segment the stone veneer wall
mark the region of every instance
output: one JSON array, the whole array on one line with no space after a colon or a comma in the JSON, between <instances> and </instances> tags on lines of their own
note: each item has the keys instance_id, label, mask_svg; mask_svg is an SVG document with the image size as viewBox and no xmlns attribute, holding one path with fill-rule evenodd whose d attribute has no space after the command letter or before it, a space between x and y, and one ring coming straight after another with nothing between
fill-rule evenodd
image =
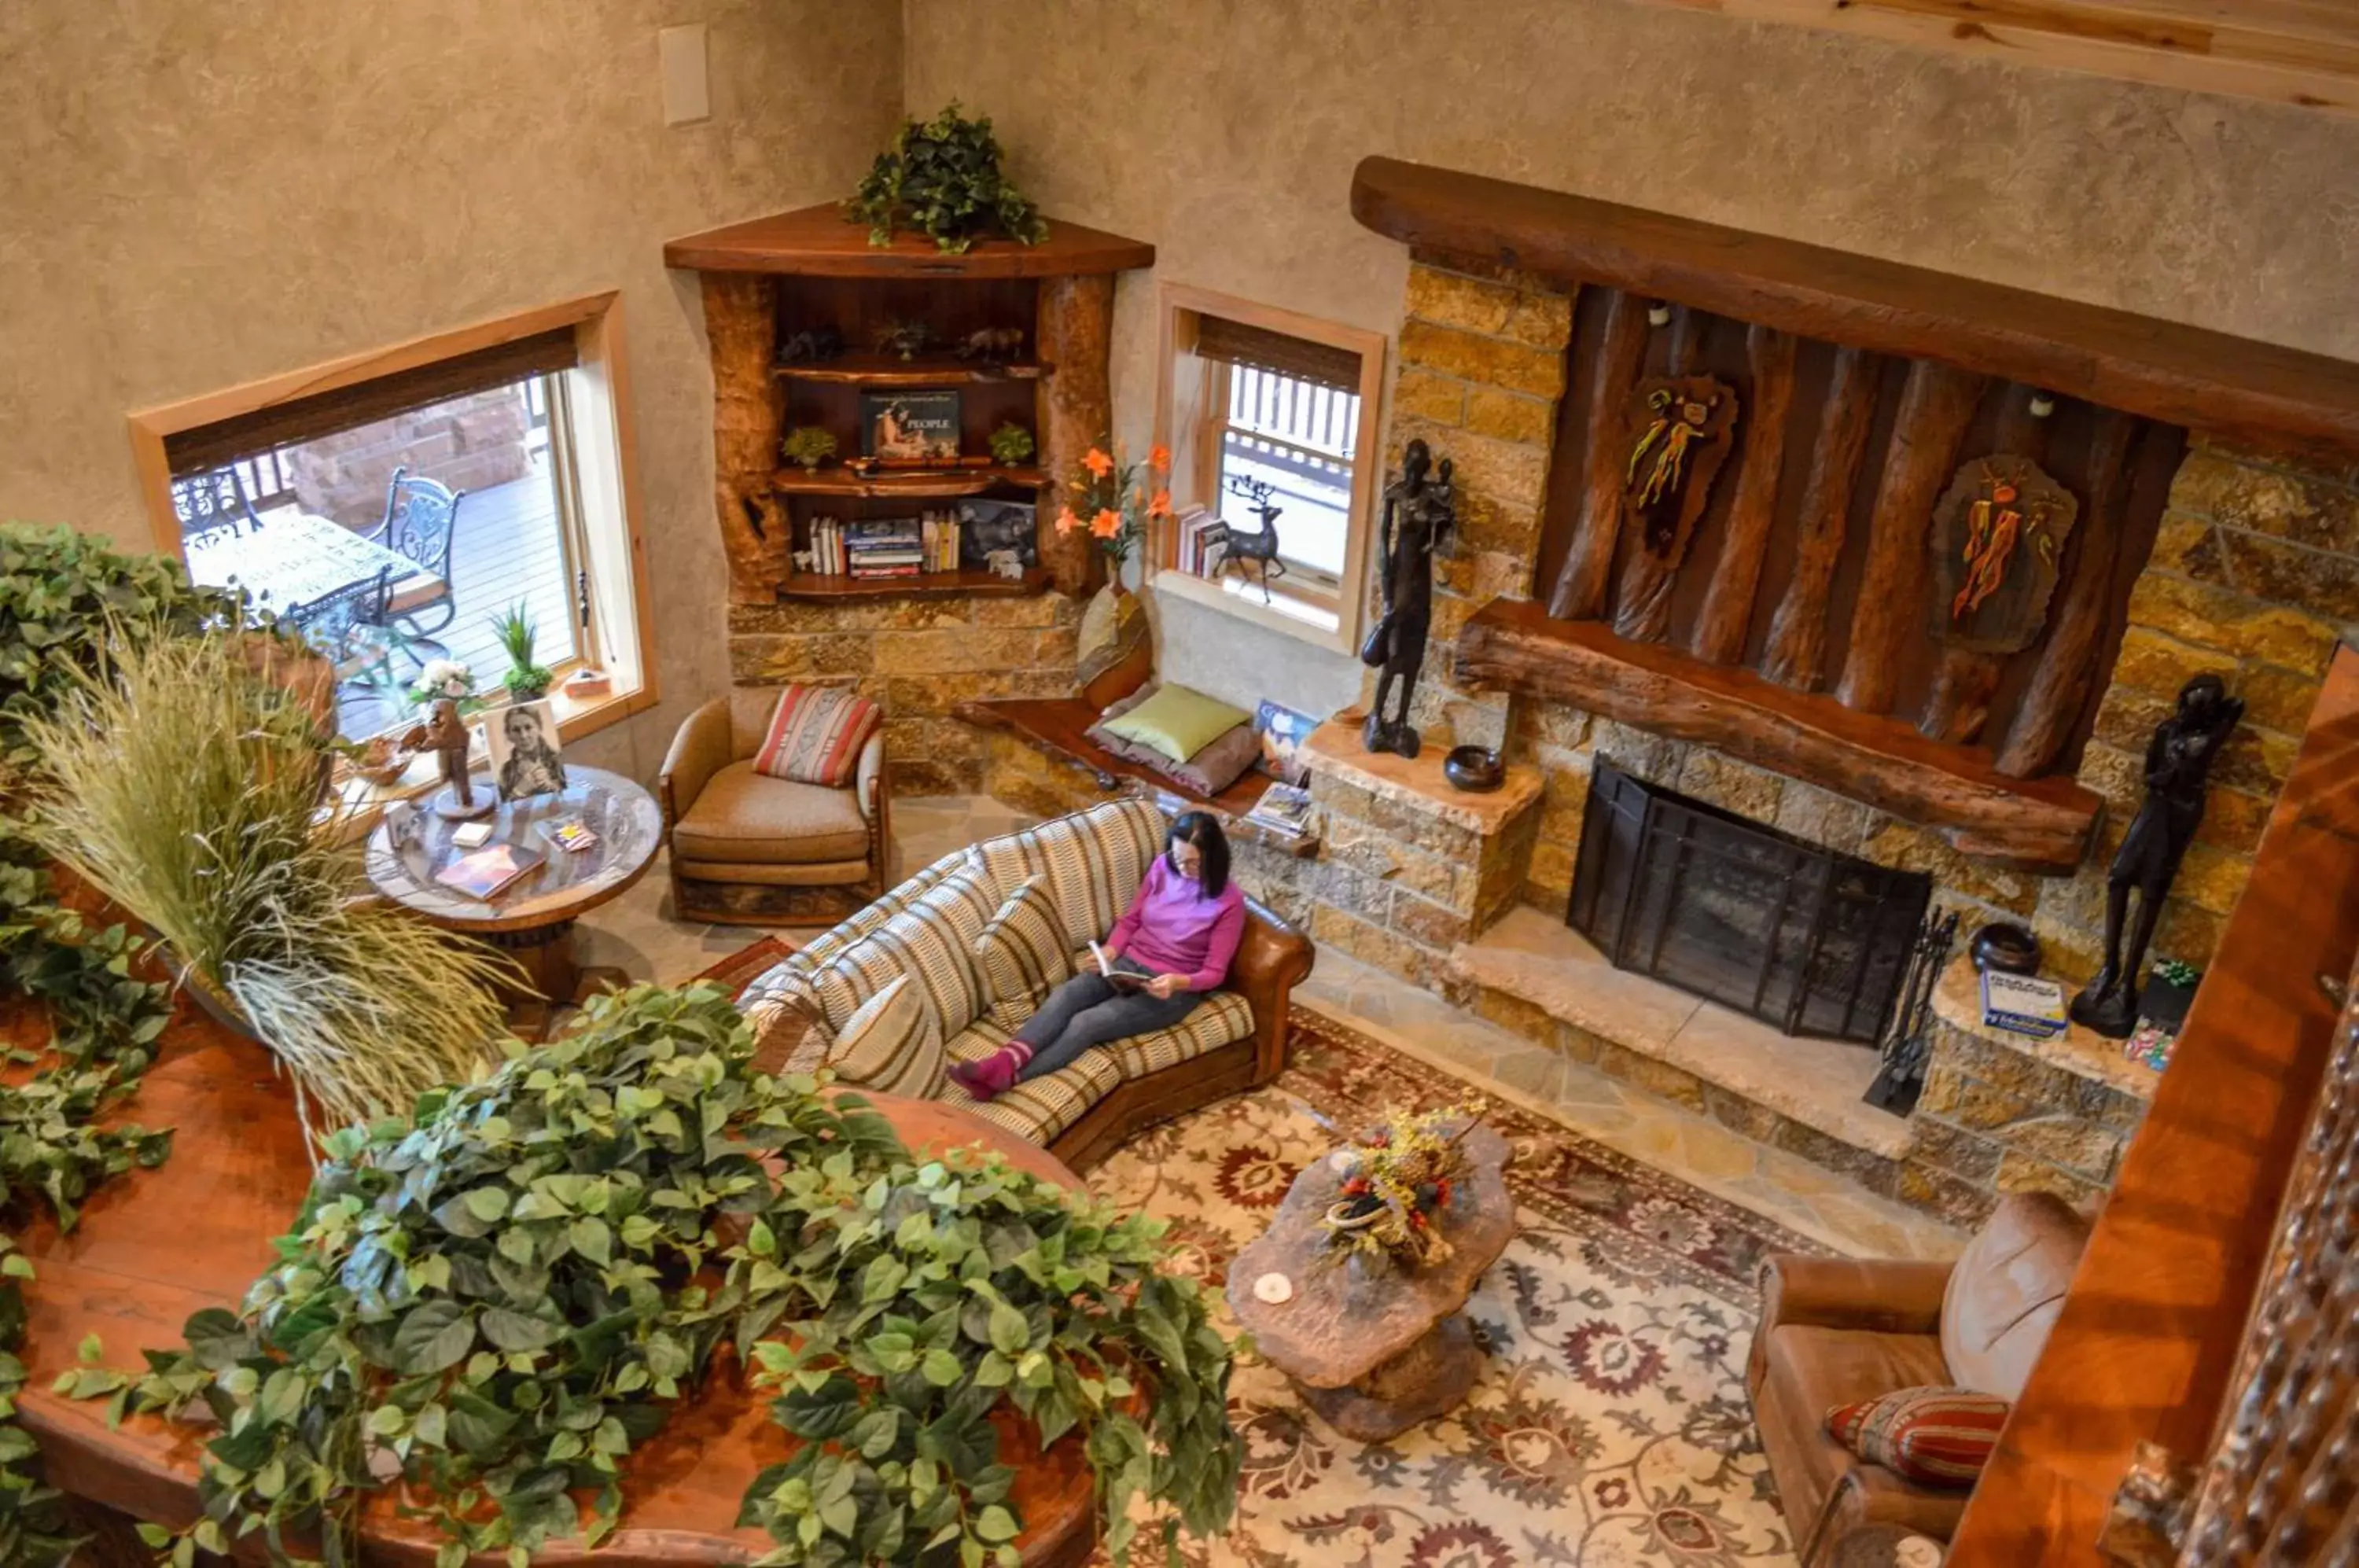
<instances>
[{"instance_id":1,"label":"stone veneer wall","mask_svg":"<svg viewBox=\"0 0 2359 1568\"><path fill-rule=\"evenodd\" d=\"M977 698L1063 698L1073 691L1079 604L1065 595L1050 593L1029 597L861 598L730 606L729 635L733 682L743 687L791 683L851 685L883 706L892 788L900 794L973 793L984 789L986 746L980 732L951 715L959 702Z\"/></svg>"}]
</instances>

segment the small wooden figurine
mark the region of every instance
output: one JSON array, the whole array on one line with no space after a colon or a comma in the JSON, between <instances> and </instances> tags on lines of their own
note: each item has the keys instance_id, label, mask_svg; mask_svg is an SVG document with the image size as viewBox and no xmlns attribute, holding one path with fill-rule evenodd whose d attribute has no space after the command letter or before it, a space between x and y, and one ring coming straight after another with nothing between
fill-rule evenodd
<instances>
[{"instance_id":1,"label":"small wooden figurine","mask_svg":"<svg viewBox=\"0 0 2359 1568\"><path fill-rule=\"evenodd\" d=\"M2165 896L2203 816L2209 768L2245 709L2242 700L2228 696L2220 677L2205 672L2183 685L2174 713L2157 725L2145 758L2146 798L2114 858L2108 877L2104 964L2096 976L2073 998L2069 1010L2072 1020L2111 1039L2128 1039L2136 1024L2138 978ZM2138 894L2140 905L2124 940L2131 891Z\"/></svg>"},{"instance_id":2,"label":"small wooden figurine","mask_svg":"<svg viewBox=\"0 0 2359 1568\"><path fill-rule=\"evenodd\" d=\"M2077 518L2078 500L2027 457L2002 453L1974 460L1962 467L1935 507L1931 535L1936 588L1929 605L1935 637L1952 648L1996 654L2015 653L2030 645L2043 622L2059 579L2063 546Z\"/></svg>"},{"instance_id":3,"label":"small wooden figurine","mask_svg":"<svg viewBox=\"0 0 2359 1568\"><path fill-rule=\"evenodd\" d=\"M1370 752L1391 752L1414 759L1421 748L1421 736L1409 720L1416 683L1421 670L1431 617L1433 553L1453 537L1456 525L1451 461L1444 457L1435 470L1430 450L1422 439L1411 439L1405 448L1403 475L1386 487L1382 514L1381 544L1382 615L1360 650L1363 663L1380 670L1364 731L1364 746Z\"/></svg>"},{"instance_id":4,"label":"small wooden figurine","mask_svg":"<svg viewBox=\"0 0 2359 1568\"><path fill-rule=\"evenodd\" d=\"M496 802L487 794L479 801L472 790L468 756L471 739L468 727L459 716L457 700L445 698L434 702L432 720L428 727L427 743L437 754L440 773L447 788L436 800L434 808L439 817L462 820L481 817L493 810Z\"/></svg>"},{"instance_id":5,"label":"small wooden figurine","mask_svg":"<svg viewBox=\"0 0 2359 1568\"><path fill-rule=\"evenodd\" d=\"M1648 552L1676 566L1709 500L1710 486L1730 450L1729 435L1738 413L1734 390L1709 376L1647 380L1633 390L1631 414L1635 437L1625 474L1624 511Z\"/></svg>"}]
</instances>

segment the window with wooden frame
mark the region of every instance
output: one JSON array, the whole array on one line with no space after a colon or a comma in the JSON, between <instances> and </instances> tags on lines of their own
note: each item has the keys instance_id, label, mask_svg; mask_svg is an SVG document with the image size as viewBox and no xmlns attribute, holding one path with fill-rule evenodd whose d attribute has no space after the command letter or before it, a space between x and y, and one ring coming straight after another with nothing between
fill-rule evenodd
<instances>
[{"instance_id":1,"label":"window with wooden frame","mask_svg":"<svg viewBox=\"0 0 2359 1568\"><path fill-rule=\"evenodd\" d=\"M1171 449L1174 512L1156 547L1158 587L1321 643L1349 649L1358 637L1376 483L1375 472L1385 340L1383 335L1169 282L1161 287L1158 440Z\"/></svg>"},{"instance_id":2,"label":"window with wooden frame","mask_svg":"<svg viewBox=\"0 0 2359 1568\"><path fill-rule=\"evenodd\" d=\"M513 661L493 623L513 612L534 627L533 663L548 672L563 734L578 737L655 702L642 557L635 518L619 299L611 292L419 340L131 416L132 438L158 548L181 556L197 582L237 586L297 626L339 666L340 727L353 739L405 726L418 716L402 693L429 659L466 662L484 692L501 689ZM568 678L586 670L603 673L605 689L568 690Z\"/></svg>"}]
</instances>

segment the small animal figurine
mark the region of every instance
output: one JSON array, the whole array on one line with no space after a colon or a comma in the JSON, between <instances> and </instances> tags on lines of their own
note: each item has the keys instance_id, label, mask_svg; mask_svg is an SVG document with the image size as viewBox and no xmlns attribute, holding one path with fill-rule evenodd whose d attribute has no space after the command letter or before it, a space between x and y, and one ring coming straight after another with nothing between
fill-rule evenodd
<instances>
[{"instance_id":1,"label":"small animal figurine","mask_svg":"<svg viewBox=\"0 0 2359 1568\"><path fill-rule=\"evenodd\" d=\"M1017 551L1003 549L990 550L985 557L988 570L996 576L1011 580L1021 580L1026 570Z\"/></svg>"},{"instance_id":2,"label":"small animal figurine","mask_svg":"<svg viewBox=\"0 0 2359 1568\"><path fill-rule=\"evenodd\" d=\"M1201 541L1207 551L1221 550L1212 575L1225 574L1234 563L1242 580L1247 561L1255 564L1266 604L1270 602L1269 579L1285 575L1288 568L1278 556L1279 539L1275 521L1284 509L1269 502L1275 485L1236 475L1226 482L1231 492L1249 497L1249 508L1261 522L1259 532L1246 533L1223 521L1205 528Z\"/></svg>"},{"instance_id":3,"label":"small animal figurine","mask_svg":"<svg viewBox=\"0 0 2359 1568\"><path fill-rule=\"evenodd\" d=\"M929 346L932 340L931 329L922 322L888 320L876 329L874 340L875 351L881 354L890 354L905 362L913 360Z\"/></svg>"},{"instance_id":4,"label":"small animal figurine","mask_svg":"<svg viewBox=\"0 0 2359 1568\"><path fill-rule=\"evenodd\" d=\"M955 352L960 359L981 361L987 365L1003 365L1016 358L1022 353L1026 333L1020 327L980 329L969 334Z\"/></svg>"},{"instance_id":5,"label":"small animal figurine","mask_svg":"<svg viewBox=\"0 0 2359 1568\"><path fill-rule=\"evenodd\" d=\"M778 352L778 362L788 365L831 360L842 354L844 345L842 332L832 324L795 332L785 341Z\"/></svg>"}]
</instances>

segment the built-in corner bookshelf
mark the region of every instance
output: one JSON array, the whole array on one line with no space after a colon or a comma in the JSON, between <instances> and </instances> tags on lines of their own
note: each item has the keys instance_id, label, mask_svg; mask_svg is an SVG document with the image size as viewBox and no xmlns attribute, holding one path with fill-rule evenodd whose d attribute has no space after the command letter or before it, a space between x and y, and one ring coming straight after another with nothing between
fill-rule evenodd
<instances>
[{"instance_id":1,"label":"built-in corner bookshelf","mask_svg":"<svg viewBox=\"0 0 2359 1568\"><path fill-rule=\"evenodd\" d=\"M1006 596L1087 590L1094 562L1085 539L1054 532L1054 476L1070 470L1111 425L1108 360L1114 273L1152 265L1151 245L1053 220L1039 246L989 240L955 255L909 234L878 247L833 204L776 215L671 243L668 264L701 272L715 375L718 500L737 602L834 600L856 595ZM787 460L780 441L803 427L827 431L836 453L814 469ZM992 435L1011 426L1030 434L1034 452L1012 463L993 456Z\"/></svg>"}]
</instances>

